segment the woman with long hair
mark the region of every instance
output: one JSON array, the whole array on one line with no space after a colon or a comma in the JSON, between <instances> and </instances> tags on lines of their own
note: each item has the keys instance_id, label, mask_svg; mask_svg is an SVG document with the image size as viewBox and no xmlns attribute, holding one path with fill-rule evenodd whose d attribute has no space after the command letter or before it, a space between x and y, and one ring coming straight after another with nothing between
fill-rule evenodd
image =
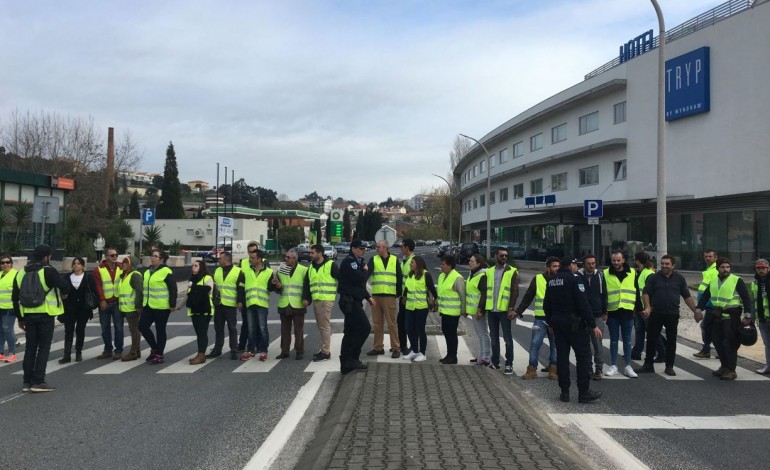
<instances>
[{"instance_id":1,"label":"woman with long hair","mask_svg":"<svg viewBox=\"0 0 770 470\"><path fill-rule=\"evenodd\" d=\"M478 355L470 362L482 366L486 366L490 364L491 352L491 340L485 311L487 285L486 270L489 266L480 254L473 254L468 263L471 270L466 281L466 312L472 319L475 331L479 338L479 348Z\"/></svg>"},{"instance_id":2,"label":"woman with long hair","mask_svg":"<svg viewBox=\"0 0 770 470\"><path fill-rule=\"evenodd\" d=\"M82 362L82 351L84 343L86 323L92 318L95 305L89 306L86 300L89 293L96 294L96 286L92 275L85 271L85 260L80 257L74 257L71 266L72 270L71 274L63 274L68 286L66 296L63 301L65 313L58 317L59 321L63 323L65 328L64 345L64 355L58 362L62 364L71 362L73 339L75 339L75 362Z\"/></svg>"},{"instance_id":3,"label":"woman with long hair","mask_svg":"<svg viewBox=\"0 0 770 470\"><path fill-rule=\"evenodd\" d=\"M188 362L192 365L204 364L206 360L205 352L208 345L208 329L211 318L213 314L213 302L212 297L214 285L213 277L209 273L205 261L201 260L195 260L192 265L192 273L188 283L186 304L187 308L187 316L190 317L197 337L197 355Z\"/></svg>"},{"instance_id":4,"label":"woman with long hair","mask_svg":"<svg viewBox=\"0 0 770 470\"><path fill-rule=\"evenodd\" d=\"M410 345L410 351L403 359L421 363L426 360L427 335L425 330L429 306L437 296L436 288L422 256L414 256L410 262L410 271L404 281L404 294L406 298L405 311L405 326Z\"/></svg>"}]
</instances>

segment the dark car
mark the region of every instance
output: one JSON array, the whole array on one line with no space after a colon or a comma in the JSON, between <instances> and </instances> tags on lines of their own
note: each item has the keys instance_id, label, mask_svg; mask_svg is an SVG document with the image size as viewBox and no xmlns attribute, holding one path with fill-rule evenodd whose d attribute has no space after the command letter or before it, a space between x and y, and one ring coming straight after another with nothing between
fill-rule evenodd
<instances>
[{"instance_id":1,"label":"dark car","mask_svg":"<svg viewBox=\"0 0 770 470\"><path fill-rule=\"evenodd\" d=\"M469 260L474 254L480 253L479 246L477 243L463 243L458 251L457 258L458 263L462 264L466 264Z\"/></svg>"},{"instance_id":2,"label":"dark car","mask_svg":"<svg viewBox=\"0 0 770 470\"><path fill-rule=\"evenodd\" d=\"M307 262L311 262L310 250L306 247L300 246L292 248L288 251L291 252L296 253L297 259L299 263L305 261Z\"/></svg>"}]
</instances>

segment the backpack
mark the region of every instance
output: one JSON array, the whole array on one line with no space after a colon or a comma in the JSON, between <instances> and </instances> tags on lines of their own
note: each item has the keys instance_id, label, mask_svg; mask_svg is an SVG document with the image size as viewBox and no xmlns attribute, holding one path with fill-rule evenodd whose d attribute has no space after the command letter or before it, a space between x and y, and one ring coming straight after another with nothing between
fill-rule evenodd
<instances>
[{"instance_id":1,"label":"backpack","mask_svg":"<svg viewBox=\"0 0 770 470\"><path fill-rule=\"evenodd\" d=\"M22 307L31 308L38 307L43 304L48 293L43 287L41 282L39 273L43 268L41 268L31 271L26 272L22 279L22 281L19 292L19 302Z\"/></svg>"}]
</instances>

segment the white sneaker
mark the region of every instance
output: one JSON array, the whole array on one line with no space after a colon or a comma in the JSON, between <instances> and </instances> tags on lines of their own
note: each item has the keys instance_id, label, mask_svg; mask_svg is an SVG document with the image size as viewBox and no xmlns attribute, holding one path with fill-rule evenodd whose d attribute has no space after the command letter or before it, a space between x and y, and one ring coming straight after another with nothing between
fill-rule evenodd
<instances>
[{"instance_id":1,"label":"white sneaker","mask_svg":"<svg viewBox=\"0 0 770 470\"><path fill-rule=\"evenodd\" d=\"M407 360L413 360L416 356L417 358L418 353L414 352L415 351L410 351L409 354L402 356L402 359Z\"/></svg>"},{"instance_id":2,"label":"white sneaker","mask_svg":"<svg viewBox=\"0 0 770 470\"><path fill-rule=\"evenodd\" d=\"M424 354L420 353L417 353L413 360L413 362L423 362L427 360L427 358Z\"/></svg>"},{"instance_id":3,"label":"white sneaker","mask_svg":"<svg viewBox=\"0 0 770 470\"><path fill-rule=\"evenodd\" d=\"M624 370L624 375L625 375L630 378L638 378L638 376L634 370L633 369L631 365L627 365ZM617 367L615 370L617 371Z\"/></svg>"},{"instance_id":4,"label":"white sneaker","mask_svg":"<svg viewBox=\"0 0 770 470\"><path fill-rule=\"evenodd\" d=\"M763 375L770 374L770 367L766 366L763 367L757 370L756 371L757 374L761 374Z\"/></svg>"},{"instance_id":5,"label":"white sneaker","mask_svg":"<svg viewBox=\"0 0 770 470\"><path fill-rule=\"evenodd\" d=\"M605 373L604 375L607 376L613 376L617 374L618 373L618 369L616 365L611 365Z\"/></svg>"}]
</instances>

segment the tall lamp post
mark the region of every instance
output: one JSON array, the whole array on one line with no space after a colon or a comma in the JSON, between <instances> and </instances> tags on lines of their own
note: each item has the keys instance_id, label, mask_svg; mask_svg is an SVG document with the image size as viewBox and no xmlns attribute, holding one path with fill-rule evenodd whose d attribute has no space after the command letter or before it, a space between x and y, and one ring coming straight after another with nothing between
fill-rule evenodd
<instances>
[{"instance_id":1,"label":"tall lamp post","mask_svg":"<svg viewBox=\"0 0 770 470\"><path fill-rule=\"evenodd\" d=\"M487 186L485 199L486 203L486 258L488 261L491 257L491 217L489 195L491 191L491 174L490 165L491 157L486 147L481 142L474 138L463 134L459 134L460 136L473 141L479 145L485 151L487 158L486 170L487 172Z\"/></svg>"},{"instance_id":2,"label":"tall lamp post","mask_svg":"<svg viewBox=\"0 0 770 470\"><path fill-rule=\"evenodd\" d=\"M449 214L448 240L451 246L452 242L452 224L453 200L452 187L448 180L441 176L434 174L432 175L441 179L447 184L448 188L448 194L449 202L448 206Z\"/></svg>"},{"instance_id":3,"label":"tall lamp post","mask_svg":"<svg viewBox=\"0 0 770 470\"><path fill-rule=\"evenodd\" d=\"M662 11L657 0L651 0L656 13L659 25L658 76L657 126L657 262L668 252L667 245L667 202L665 156L665 121L664 116L665 108L665 24Z\"/></svg>"}]
</instances>

